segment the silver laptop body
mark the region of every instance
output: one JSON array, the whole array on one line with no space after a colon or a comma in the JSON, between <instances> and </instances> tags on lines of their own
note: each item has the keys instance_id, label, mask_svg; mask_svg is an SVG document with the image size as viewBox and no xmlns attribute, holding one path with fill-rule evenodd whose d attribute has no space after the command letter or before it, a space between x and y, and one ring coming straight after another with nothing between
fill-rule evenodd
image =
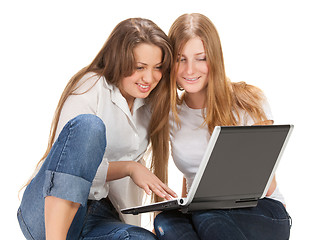
<instances>
[{"instance_id":1,"label":"silver laptop body","mask_svg":"<svg viewBox=\"0 0 323 240\"><path fill-rule=\"evenodd\" d=\"M259 199L264 198L270 186L273 177L293 129L293 125L267 125L265 126L219 126L215 127L210 139L204 155L190 189L186 198L180 198L147 205L127 208L120 211L125 214L137 214L146 212L178 209L183 212L187 212L196 210L215 209L224 209L248 207L252 207L256 206Z\"/></svg>"}]
</instances>

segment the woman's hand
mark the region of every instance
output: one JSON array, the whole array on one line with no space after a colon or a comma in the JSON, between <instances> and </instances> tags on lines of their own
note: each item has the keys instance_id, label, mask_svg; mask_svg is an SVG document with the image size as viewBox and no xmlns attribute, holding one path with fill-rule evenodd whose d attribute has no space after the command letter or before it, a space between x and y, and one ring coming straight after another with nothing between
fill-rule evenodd
<instances>
[{"instance_id":1,"label":"woman's hand","mask_svg":"<svg viewBox=\"0 0 323 240\"><path fill-rule=\"evenodd\" d=\"M172 196L173 197L177 197L176 193L173 191L165 184L155 175L147 168L141 164L137 162L129 162L129 175L132 179L136 185L137 185L141 188L150 196L152 191L153 192L159 196L168 200L170 200Z\"/></svg>"}]
</instances>

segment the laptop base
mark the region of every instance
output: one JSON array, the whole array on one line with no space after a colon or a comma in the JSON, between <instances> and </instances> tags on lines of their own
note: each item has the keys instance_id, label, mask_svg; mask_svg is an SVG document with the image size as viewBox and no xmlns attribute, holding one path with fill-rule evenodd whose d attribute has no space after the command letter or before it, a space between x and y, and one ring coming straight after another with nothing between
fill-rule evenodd
<instances>
[{"instance_id":1,"label":"laptop base","mask_svg":"<svg viewBox=\"0 0 323 240\"><path fill-rule=\"evenodd\" d=\"M250 200L243 200L239 201L233 200L213 201L205 202L207 201L193 202L186 207L179 208L181 212L186 213L199 210L203 210L220 209L231 209L238 208L255 207L257 206L258 200L254 199Z\"/></svg>"}]
</instances>

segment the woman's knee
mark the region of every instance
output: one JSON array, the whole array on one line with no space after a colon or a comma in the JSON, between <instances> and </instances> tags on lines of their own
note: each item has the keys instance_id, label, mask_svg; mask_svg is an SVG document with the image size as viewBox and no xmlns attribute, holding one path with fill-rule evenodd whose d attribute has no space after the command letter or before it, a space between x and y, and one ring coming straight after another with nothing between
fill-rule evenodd
<instances>
[{"instance_id":1,"label":"woman's knee","mask_svg":"<svg viewBox=\"0 0 323 240\"><path fill-rule=\"evenodd\" d=\"M102 161L106 145L106 141L105 126L102 120L97 116L89 114L82 114L69 121L64 127L55 143L45 162L49 165L45 168L52 172L66 173L74 176L78 176L83 178L90 182L91 182L95 175L99 166Z\"/></svg>"},{"instance_id":2,"label":"woman's knee","mask_svg":"<svg viewBox=\"0 0 323 240\"><path fill-rule=\"evenodd\" d=\"M212 210L208 211L198 212L195 214L193 214L192 219L195 228L199 236L203 239L230 239L229 236L236 236L237 232L240 237L239 231L234 223L230 217L225 211L217 210ZM245 238L240 238L243 239Z\"/></svg>"},{"instance_id":3,"label":"woman's knee","mask_svg":"<svg viewBox=\"0 0 323 240\"><path fill-rule=\"evenodd\" d=\"M130 227L125 229L121 229L116 233L114 235L115 239L130 239L147 240L156 240L157 238L154 234L146 229L140 227L134 226L130 226Z\"/></svg>"},{"instance_id":4,"label":"woman's knee","mask_svg":"<svg viewBox=\"0 0 323 240\"><path fill-rule=\"evenodd\" d=\"M165 234L164 233L164 229L166 230L171 224L172 220L178 217L174 216L176 215L176 213L172 211L165 211L160 213L155 217L154 222L154 228L156 233L160 232L161 235Z\"/></svg>"},{"instance_id":5,"label":"woman's knee","mask_svg":"<svg viewBox=\"0 0 323 240\"><path fill-rule=\"evenodd\" d=\"M175 240L184 239L198 239L198 237L193 227L191 220L191 215L187 214L184 214L176 210L174 211L165 211L157 215L157 216L154 221L154 227L156 234L157 235L159 239L177 239Z\"/></svg>"},{"instance_id":6,"label":"woman's knee","mask_svg":"<svg viewBox=\"0 0 323 240\"><path fill-rule=\"evenodd\" d=\"M106 131L104 122L97 116L92 114L82 114L69 121L70 124L70 128L75 129L75 130L80 132L89 140L101 139L104 140L106 139Z\"/></svg>"},{"instance_id":7,"label":"woman's knee","mask_svg":"<svg viewBox=\"0 0 323 240\"><path fill-rule=\"evenodd\" d=\"M85 156L83 155L93 156L91 160L93 165L96 158L99 162L101 161L105 150L106 144L106 130L105 125L101 119L95 115L89 114L83 114L79 115L68 122L65 127L69 128L68 129L67 133L64 134L63 139L67 142L65 149L67 151L78 151L74 154Z\"/></svg>"}]
</instances>

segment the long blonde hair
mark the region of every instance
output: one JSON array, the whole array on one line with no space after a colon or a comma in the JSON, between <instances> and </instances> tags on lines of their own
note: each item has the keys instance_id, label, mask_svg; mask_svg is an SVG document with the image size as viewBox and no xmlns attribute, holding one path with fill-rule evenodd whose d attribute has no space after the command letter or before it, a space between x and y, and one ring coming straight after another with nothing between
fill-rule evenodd
<instances>
[{"instance_id":1,"label":"long blonde hair","mask_svg":"<svg viewBox=\"0 0 323 240\"><path fill-rule=\"evenodd\" d=\"M170 107L170 91L169 93L170 85L169 75L172 62L172 48L166 34L154 23L148 19L136 18L130 18L119 23L113 30L102 48L92 62L73 76L67 84L61 96L57 106L51 126L49 139L47 148L43 156L37 165L37 169L43 163L50 151L53 145L60 115L64 104L66 100L69 96L74 94L80 80L86 73L93 72L100 76L104 76L108 82L118 87L122 78L129 76L135 71L135 60L133 51L135 47L142 43L152 44L159 47L162 51L162 78L156 87L145 100L151 107L152 114L148 130L149 134L152 151L151 169L162 181L167 182L167 166L169 154L169 128L168 119ZM32 179L31 177L25 186L29 184Z\"/></svg>"},{"instance_id":2,"label":"long blonde hair","mask_svg":"<svg viewBox=\"0 0 323 240\"><path fill-rule=\"evenodd\" d=\"M244 110L257 122L267 120L262 107L261 102L263 98L262 92L259 88L246 84L245 82L233 83L226 77L222 49L219 35L214 25L208 17L198 13L192 14L184 14L177 18L170 28L168 35L171 41L173 48L173 58L178 60L186 43L191 39L195 37L199 37L203 43L206 55L206 59L209 71L208 74L208 80L206 102L206 110L204 114L205 122L211 134L215 126L238 125L241 119L239 114L240 110ZM171 72L171 107L175 121L179 124L177 105L182 102L178 95L176 82L178 69L178 64L175 60Z\"/></svg>"}]
</instances>

